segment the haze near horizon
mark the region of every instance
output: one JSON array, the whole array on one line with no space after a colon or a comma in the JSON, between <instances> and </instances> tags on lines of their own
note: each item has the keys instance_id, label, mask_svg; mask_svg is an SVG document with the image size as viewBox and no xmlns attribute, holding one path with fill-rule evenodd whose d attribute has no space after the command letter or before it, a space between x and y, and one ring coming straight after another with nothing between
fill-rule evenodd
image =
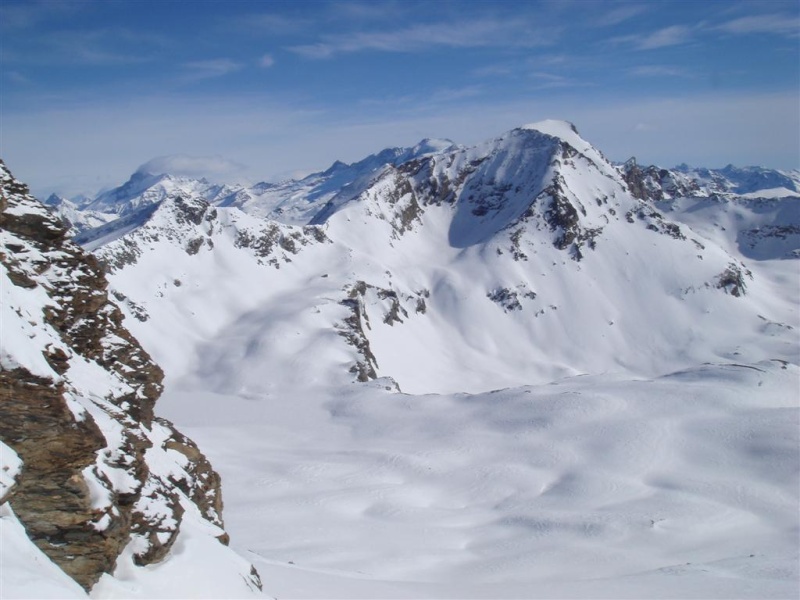
<instances>
[{"instance_id":1,"label":"haze near horizon","mask_svg":"<svg viewBox=\"0 0 800 600\"><path fill-rule=\"evenodd\" d=\"M800 166L798 37L800 9L796 2L525 2L201 2L5 1L0 7L3 41L0 62L0 154L37 195L91 193L122 182L139 166L155 159L180 174L204 175L225 180L276 180L326 168L335 160L350 162L389 146L410 146L427 137L447 138L470 145L527 122L556 117L574 122L582 134L615 162L634 156L642 163L669 167L682 162L709 167L758 164L786 170Z\"/></svg>"}]
</instances>

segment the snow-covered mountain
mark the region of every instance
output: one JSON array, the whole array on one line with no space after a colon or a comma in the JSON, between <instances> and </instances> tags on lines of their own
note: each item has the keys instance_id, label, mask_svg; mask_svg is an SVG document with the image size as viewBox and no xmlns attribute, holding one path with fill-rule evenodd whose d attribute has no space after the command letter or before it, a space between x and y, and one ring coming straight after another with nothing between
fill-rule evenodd
<instances>
[{"instance_id":1,"label":"snow-covered mountain","mask_svg":"<svg viewBox=\"0 0 800 600\"><path fill-rule=\"evenodd\" d=\"M107 268L111 296L130 330L165 372L162 411L199 440L223 475L232 548L259 567L268 594L281 597L728 597L790 597L798 591L798 394L800 355L800 216L795 175L755 169L671 170L612 164L567 122L547 121L514 129L474 147L429 141L414 149L384 151L352 165L339 164L299 181L228 188L161 175L105 196L120 216L75 238Z\"/></svg>"},{"instance_id":2,"label":"snow-covered mountain","mask_svg":"<svg viewBox=\"0 0 800 600\"><path fill-rule=\"evenodd\" d=\"M153 174L137 170L122 186L101 193L81 208L98 212L115 213L121 216L126 215L144 206L158 203L170 194L177 192L190 195L204 194L212 196L218 188L204 179L197 180L185 177L178 177L167 174Z\"/></svg>"},{"instance_id":3,"label":"snow-covered mountain","mask_svg":"<svg viewBox=\"0 0 800 600\"><path fill-rule=\"evenodd\" d=\"M2 294L2 346L0 350L0 447L2 454L0 489L0 518L2 546L2 588L4 597L86 597L84 591L130 597L152 597L170 589L166 582L176 579L175 594L194 594L193 590L222 589L243 596L259 592L260 583L253 567L226 547L229 538L223 527L220 479L200 450L167 420L154 416L153 407L162 390L163 372L123 326L121 312L107 297L107 282L96 260L66 238L66 229L14 179L0 161L0 278ZM201 573L192 574L196 587L187 584L190 573L202 564Z\"/></svg>"},{"instance_id":4,"label":"snow-covered mountain","mask_svg":"<svg viewBox=\"0 0 800 600\"><path fill-rule=\"evenodd\" d=\"M276 220L286 224L297 225L309 224L324 204L335 198L340 202L357 194L373 175L388 165L398 165L415 158L447 150L455 145L449 140L425 139L412 148L389 148L351 164L347 164L337 161L325 171L312 174L300 180L292 180L277 184L261 184L229 194L206 199L220 206L235 206L252 215Z\"/></svg>"},{"instance_id":5,"label":"snow-covered mountain","mask_svg":"<svg viewBox=\"0 0 800 600\"><path fill-rule=\"evenodd\" d=\"M123 185L102 192L93 198L84 196L68 199L53 195L42 201L57 215L70 223L73 235L160 202L171 195L202 198L214 205L237 207L250 214L292 225L303 225L320 218L317 213L329 200L340 204L358 194L371 178L388 165L397 166L414 159L458 149L451 140L425 139L415 146L388 148L354 163L347 164L337 161L324 171L313 173L299 180L288 180L278 183L259 182L253 185L235 184L215 184L204 178L198 179L166 173L151 173L147 165L142 166ZM721 169L695 168L683 164L671 169L638 165L634 157L622 165L616 165L635 197L655 201L689 197L722 197L726 199L800 197L800 170L783 171L758 167L736 167L729 165Z\"/></svg>"},{"instance_id":6,"label":"snow-covered mountain","mask_svg":"<svg viewBox=\"0 0 800 600\"><path fill-rule=\"evenodd\" d=\"M200 198L218 206L235 206L255 216L268 217L286 224L307 224L323 204L335 196L352 194L365 179L375 172L390 164L400 164L414 158L446 150L455 146L448 140L424 139L412 148L389 148L351 164L336 162L324 171L311 174L300 180L290 180L279 183L262 182L251 186L240 184L213 184L204 178L198 179L161 173L151 173L143 167L138 170L122 185L100 193L94 198L82 198L71 201L52 195L44 201L54 212L74 226L73 233L79 233L119 217L124 217L176 195Z\"/></svg>"},{"instance_id":7,"label":"snow-covered mountain","mask_svg":"<svg viewBox=\"0 0 800 600\"><path fill-rule=\"evenodd\" d=\"M377 168L319 206L310 226L298 227L256 218L232 206L213 206L202 199L173 195L134 220L112 223L78 238L110 267L112 285L137 322L130 325L171 374L179 376L197 360L225 361L231 386L239 386L255 375L237 371L238 350L215 356L217 338L240 328L253 340L241 350L257 354L279 374L302 373L301 381L327 381L349 371L359 380L390 376L405 392L477 392L585 373L612 371L649 377L703 362L746 356L751 362L771 358L796 360L791 310L775 307L734 242L680 223L677 203L659 211L652 202L634 197L622 173L564 122L546 122L514 130L472 148L450 147ZM295 330L296 353L262 343L286 330ZM170 331L168 349L156 350L163 332ZM758 342L767 330L772 331L767 346ZM542 344L555 339L570 343Z\"/></svg>"},{"instance_id":8,"label":"snow-covered mountain","mask_svg":"<svg viewBox=\"0 0 800 600\"><path fill-rule=\"evenodd\" d=\"M90 230L117 219L119 215L114 212L104 212L83 208L90 200L86 198L71 200L52 194L43 203L48 209L59 217L68 226L70 235L73 237L85 231Z\"/></svg>"}]
</instances>

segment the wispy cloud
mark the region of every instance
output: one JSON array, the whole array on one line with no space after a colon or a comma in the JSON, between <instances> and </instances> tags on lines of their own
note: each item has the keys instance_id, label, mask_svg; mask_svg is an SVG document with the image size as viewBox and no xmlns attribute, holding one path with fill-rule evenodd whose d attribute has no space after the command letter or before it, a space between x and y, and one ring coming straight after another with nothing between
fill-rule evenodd
<instances>
[{"instance_id":1,"label":"wispy cloud","mask_svg":"<svg viewBox=\"0 0 800 600\"><path fill-rule=\"evenodd\" d=\"M306 44L291 46L287 49L303 57L313 59L322 59L329 58L338 52L345 51L341 49L337 49L335 45L330 43L316 43L312 44Z\"/></svg>"},{"instance_id":2,"label":"wispy cloud","mask_svg":"<svg viewBox=\"0 0 800 600\"><path fill-rule=\"evenodd\" d=\"M511 60L482 66L471 71L472 76L479 77L512 78L516 80L527 79L533 79L539 82L538 89L583 85L587 84L571 76L586 68L586 61L579 58L571 57L564 54L546 54L533 56L522 59Z\"/></svg>"},{"instance_id":3,"label":"wispy cloud","mask_svg":"<svg viewBox=\"0 0 800 600\"><path fill-rule=\"evenodd\" d=\"M731 20L721 24L713 29L733 34L786 34L797 36L800 31L800 18L777 14L764 14L742 17Z\"/></svg>"},{"instance_id":4,"label":"wispy cloud","mask_svg":"<svg viewBox=\"0 0 800 600\"><path fill-rule=\"evenodd\" d=\"M257 13L251 14L237 15L222 24L225 28L259 34L284 35L293 35L316 26L315 21L310 18L302 16L291 16L272 13Z\"/></svg>"},{"instance_id":5,"label":"wispy cloud","mask_svg":"<svg viewBox=\"0 0 800 600\"><path fill-rule=\"evenodd\" d=\"M637 45L639 49L646 50L659 48L683 44L690 39L691 31L689 27L681 25L675 25L666 27L638 39Z\"/></svg>"},{"instance_id":6,"label":"wispy cloud","mask_svg":"<svg viewBox=\"0 0 800 600\"><path fill-rule=\"evenodd\" d=\"M642 122L638 122L632 127L632 131L637 133L641 133L655 131L659 128L649 123Z\"/></svg>"},{"instance_id":7,"label":"wispy cloud","mask_svg":"<svg viewBox=\"0 0 800 600\"><path fill-rule=\"evenodd\" d=\"M230 17L221 24L225 29L257 35L286 36L300 37L311 32L334 28L339 31L365 25L377 26L381 23L395 24L413 14L407 4L393 0L383 0L379 2L355 1L327 2L321 1L315 6L318 10L287 14L279 13L266 2L258 5L264 7L262 11L245 13Z\"/></svg>"},{"instance_id":8,"label":"wispy cloud","mask_svg":"<svg viewBox=\"0 0 800 600\"><path fill-rule=\"evenodd\" d=\"M86 2L63 0L56 2L44 0L30 0L24 3L0 2L0 29L26 29L37 25L45 21L55 21L82 10L87 6Z\"/></svg>"},{"instance_id":9,"label":"wispy cloud","mask_svg":"<svg viewBox=\"0 0 800 600\"><path fill-rule=\"evenodd\" d=\"M389 52L417 52L436 47L459 48L524 46L528 47L549 45L555 42L559 33L556 29L538 30L522 19L502 20L483 19L453 23L422 24L392 31L366 31L324 37L317 43L290 46L289 50L307 58L317 59L328 58L337 54L371 50Z\"/></svg>"},{"instance_id":10,"label":"wispy cloud","mask_svg":"<svg viewBox=\"0 0 800 600\"><path fill-rule=\"evenodd\" d=\"M269 68L275 65L275 60L273 56L269 54L265 54L259 59L258 63L260 67L265 68Z\"/></svg>"},{"instance_id":11,"label":"wispy cloud","mask_svg":"<svg viewBox=\"0 0 800 600\"><path fill-rule=\"evenodd\" d=\"M611 27L622 23L630 19L647 11L648 7L642 4L632 4L615 7L609 10L599 17L593 20L592 24L596 27Z\"/></svg>"},{"instance_id":12,"label":"wispy cloud","mask_svg":"<svg viewBox=\"0 0 800 600\"><path fill-rule=\"evenodd\" d=\"M686 69L676 67L661 65L642 65L628 70L628 74L638 77L681 77L686 78L693 77L693 73Z\"/></svg>"},{"instance_id":13,"label":"wispy cloud","mask_svg":"<svg viewBox=\"0 0 800 600\"><path fill-rule=\"evenodd\" d=\"M193 177L229 178L238 176L247 169L244 165L218 156L193 156L182 154L155 157L137 168L138 173L160 174L167 173L180 176Z\"/></svg>"},{"instance_id":14,"label":"wispy cloud","mask_svg":"<svg viewBox=\"0 0 800 600\"><path fill-rule=\"evenodd\" d=\"M30 78L17 71L12 70L5 73L6 78L13 83L20 85L29 85L33 82Z\"/></svg>"},{"instance_id":15,"label":"wispy cloud","mask_svg":"<svg viewBox=\"0 0 800 600\"><path fill-rule=\"evenodd\" d=\"M187 75L189 79L205 79L219 77L238 71L242 68L241 64L226 58L215 59L189 62L184 64L187 70Z\"/></svg>"},{"instance_id":16,"label":"wispy cloud","mask_svg":"<svg viewBox=\"0 0 800 600\"><path fill-rule=\"evenodd\" d=\"M483 88L480 86L465 86L467 87L455 88L443 88L434 91L429 98L432 103L447 103L468 98L473 98L479 96L483 93Z\"/></svg>"},{"instance_id":17,"label":"wispy cloud","mask_svg":"<svg viewBox=\"0 0 800 600\"><path fill-rule=\"evenodd\" d=\"M331 6L331 11L333 15L339 18L350 20L375 21L386 21L404 15L408 12L408 8L406 4L392 0L384 0L380 2L368 2L358 1L336 2Z\"/></svg>"},{"instance_id":18,"label":"wispy cloud","mask_svg":"<svg viewBox=\"0 0 800 600\"><path fill-rule=\"evenodd\" d=\"M671 25L647 34L636 34L617 37L609 40L613 43L628 43L640 50L651 50L686 44L691 42L700 35L718 35L722 33L733 35L752 35L756 34L781 35L796 37L800 36L800 18L781 14L769 14L751 15L733 19L713 26L706 22L702 22L691 26L685 25Z\"/></svg>"},{"instance_id":19,"label":"wispy cloud","mask_svg":"<svg viewBox=\"0 0 800 600\"><path fill-rule=\"evenodd\" d=\"M578 84L578 82L562 75L539 71L528 74L533 78L540 82L538 86L540 88L545 88L564 87Z\"/></svg>"},{"instance_id":20,"label":"wispy cloud","mask_svg":"<svg viewBox=\"0 0 800 600\"><path fill-rule=\"evenodd\" d=\"M375 109L391 111L392 114L428 114L433 111L440 110L444 107L457 105L465 101L476 99L486 91L481 85L469 85L462 87L446 87L435 89L428 93L422 93L418 92L401 95L363 98L359 100L358 105L374 111Z\"/></svg>"},{"instance_id":21,"label":"wispy cloud","mask_svg":"<svg viewBox=\"0 0 800 600\"><path fill-rule=\"evenodd\" d=\"M109 27L90 30L72 30L26 35L22 43L17 45L15 49L3 49L3 63L12 64L106 66L125 65L147 62L155 59L158 52L172 43L167 38L147 32L132 31L124 28Z\"/></svg>"},{"instance_id":22,"label":"wispy cloud","mask_svg":"<svg viewBox=\"0 0 800 600\"><path fill-rule=\"evenodd\" d=\"M472 72L473 75L477 77L503 77L511 75L515 73L517 69L506 63L504 64L498 64L488 65L476 68Z\"/></svg>"}]
</instances>

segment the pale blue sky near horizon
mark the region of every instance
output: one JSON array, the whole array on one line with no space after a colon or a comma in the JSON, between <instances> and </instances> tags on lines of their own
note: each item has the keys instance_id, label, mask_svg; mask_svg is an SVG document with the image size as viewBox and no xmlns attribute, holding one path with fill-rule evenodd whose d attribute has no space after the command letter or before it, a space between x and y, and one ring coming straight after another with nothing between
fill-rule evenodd
<instances>
[{"instance_id":1,"label":"pale blue sky near horizon","mask_svg":"<svg viewBox=\"0 0 800 600\"><path fill-rule=\"evenodd\" d=\"M155 163L184 173L226 180L266 180L323 169L336 160L351 162L389 146L411 146L424 137L447 138L471 145L523 124L549 118L567 119L611 160L622 161L634 155L642 163L672 166L682 162L709 167L758 164L778 168L800 168L800 1L602 1L592 0L508 1L356 1L0 0L0 158L40 196L54 191L70 196L122 183L140 165L159 157Z\"/></svg>"}]
</instances>

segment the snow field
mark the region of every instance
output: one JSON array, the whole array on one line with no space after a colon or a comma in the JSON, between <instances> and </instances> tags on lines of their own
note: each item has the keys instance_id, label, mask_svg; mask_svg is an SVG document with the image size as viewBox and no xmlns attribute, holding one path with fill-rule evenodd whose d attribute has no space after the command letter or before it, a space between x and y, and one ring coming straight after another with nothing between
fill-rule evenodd
<instances>
[{"instance_id":1,"label":"snow field","mask_svg":"<svg viewBox=\"0 0 800 600\"><path fill-rule=\"evenodd\" d=\"M266 592L279 597L576 597L653 596L656 589L671 597L788 597L797 592L798 419L797 368L774 362L753 366L707 366L648 382L601 376L572 378L551 385L513 389L478 395L409 395L389 393L377 383L289 397L223 396L198 392L195 384L165 394L160 410L196 439L224 478L226 524L235 549L254 562L264 578Z\"/></svg>"}]
</instances>

